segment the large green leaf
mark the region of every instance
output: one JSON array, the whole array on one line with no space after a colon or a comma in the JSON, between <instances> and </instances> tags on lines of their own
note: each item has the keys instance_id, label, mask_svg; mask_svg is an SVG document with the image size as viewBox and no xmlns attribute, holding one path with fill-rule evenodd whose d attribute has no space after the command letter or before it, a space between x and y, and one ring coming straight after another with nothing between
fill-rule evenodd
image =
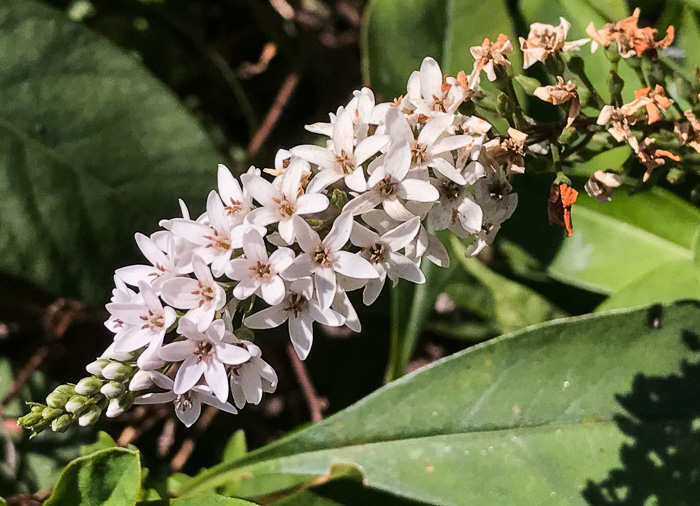
<instances>
[{"instance_id":1,"label":"large green leaf","mask_svg":"<svg viewBox=\"0 0 700 506\"><path fill-rule=\"evenodd\" d=\"M182 494L201 492L224 484L234 477L242 477L242 492L247 480L259 481L282 474L326 475L333 465L355 465L363 474L363 481L368 487L432 504L523 504L578 504L612 487L612 493L628 491L633 498L642 493L668 498L666 504L692 504L698 495L700 483L693 476L700 444L697 424L700 419L700 336L700 305L695 301L567 319L537 326L474 347L423 368L388 385L343 412L232 463L223 464L199 475L180 490Z\"/></svg>"},{"instance_id":2,"label":"large green leaf","mask_svg":"<svg viewBox=\"0 0 700 506\"><path fill-rule=\"evenodd\" d=\"M134 256L133 232L154 230L159 219L178 215L178 196L200 208L215 180L216 163L221 160L202 128L173 95L134 58L60 13L33 0L6 0L0 3L0 161L0 269L27 277L58 293L101 300L108 291L113 270Z\"/></svg>"},{"instance_id":3,"label":"large green leaf","mask_svg":"<svg viewBox=\"0 0 700 506\"><path fill-rule=\"evenodd\" d=\"M437 0L428 2L421 0L410 0L398 2L391 0L372 0L366 13L362 40L363 58L363 71L366 79L376 91L386 99L405 93L406 83L411 73L419 68L424 57L431 56L440 63L444 72L454 75L461 70L470 73L474 61L469 51L470 46L480 45L485 36L494 41L500 32L507 33L517 46L517 39L506 0L491 0L487 2L476 0ZM518 64L519 56L516 51L511 60ZM474 20L478 20L478 27L474 24Z\"/></svg>"},{"instance_id":4,"label":"large green leaf","mask_svg":"<svg viewBox=\"0 0 700 506\"><path fill-rule=\"evenodd\" d=\"M582 191L572 211L575 235L565 240L549 267L549 271L554 277L579 286L603 293L612 293L640 278L663 264L690 260L693 256L693 248L696 231L700 225L700 210L663 190L656 188L647 192L631 195L621 190L612 201L601 205Z\"/></svg>"},{"instance_id":5,"label":"large green leaf","mask_svg":"<svg viewBox=\"0 0 700 506\"><path fill-rule=\"evenodd\" d=\"M141 487L141 472L140 457L137 451L121 448L109 448L74 460L64 470L50 497L44 504L48 506L123 506L136 503Z\"/></svg>"}]
</instances>

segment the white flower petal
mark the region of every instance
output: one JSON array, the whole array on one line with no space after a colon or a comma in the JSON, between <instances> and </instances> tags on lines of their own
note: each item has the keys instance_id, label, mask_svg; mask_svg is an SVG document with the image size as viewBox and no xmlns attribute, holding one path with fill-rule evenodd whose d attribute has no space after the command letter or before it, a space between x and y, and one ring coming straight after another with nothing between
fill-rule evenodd
<instances>
[{"instance_id":1,"label":"white flower petal","mask_svg":"<svg viewBox=\"0 0 700 506\"><path fill-rule=\"evenodd\" d=\"M380 276L370 262L358 255L345 251L339 251L334 254L333 268L338 272L349 277L364 279L378 278Z\"/></svg>"},{"instance_id":2,"label":"white flower petal","mask_svg":"<svg viewBox=\"0 0 700 506\"><path fill-rule=\"evenodd\" d=\"M304 219L295 215L293 218L294 229L297 240L302 250L307 253L315 249L316 247L321 241L318 233L314 231Z\"/></svg>"},{"instance_id":3,"label":"white flower petal","mask_svg":"<svg viewBox=\"0 0 700 506\"><path fill-rule=\"evenodd\" d=\"M260 287L261 296L266 303L273 306L281 303L285 296L286 292L284 283L279 276L273 276L265 282L261 284Z\"/></svg>"},{"instance_id":4,"label":"white flower petal","mask_svg":"<svg viewBox=\"0 0 700 506\"><path fill-rule=\"evenodd\" d=\"M204 374L207 384L211 389L218 400L224 403L228 397L229 391L229 384L227 375L223 364L217 360L213 360L204 368Z\"/></svg>"},{"instance_id":5,"label":"white flower petal","mask_svg":"<svg viewBox=\"0 0 700 506\"><path fill-rule=\"evenodd\" d=\"M336 287L336 278L335 271L329 267L316 267L314 274L314 280L317 299L322 309L329 308L335 295Z\"/></svg>"},{"instance_id":6,"label":"white flower petal","mask_svg":"<svg viewBox=\"0 0 700 506\"><path fill-rule=\"evenodd\" d=\"M245 326L251 329L266 329L278 327L284 323L289 318L289 313L280 306L276 306L272 307L269 307L247 317L244 321Z\"/></svg>"},{"instance_id":7,"label":"white flower petal","mask_svg":"<svg viewBox=\"0 0 700 506\"><path fill-rule=\"evenodd\" d=\"M341 213L335 220L329 232L323 241L323 245L329 248L333 251L338 251L348 242L353 226L353 215L350 213Z\"/></svg>"},{"instance_id":8,"label":"white flower petal","mask_svg":"<svg viewBox=\"0 0 700 506\"><path fill-rule=\"evenodd\" d=\"M199 380L202 376L206 367L206 363L203 361L199 361L193 356L189 356L182 364L176 375L173 387L173 391L177 394L183 394L190 390Z\"/></svg>"},{"instance_id":9,"label":"white flower petal","mask_svg":"<svg viewBox=\"0 0 700 506\"><path fill-rule=\"evenodd\" d=\"M313 343L313 336L312 321L310 317L302 314L297 317L290 318L289 323L289 334L294 348L300 360L305 360L309 353Z\"/></svg>"},{"instance_id":10,"label":"white flower petal","mask_svg":"<svg viewBox=\"0 0 700 506\"><path fill-rule=\"evenodd\" d=\"M417 179L405 179L397 185L396 192L397 196L404 199L420 202L432 202L437 201L440 197L438 190L433 185L428 182Z\"/></svg>"},{"instance_id":11,"label":"white flower petal","mask_svg":"<svg viewBox=\"0 0 700 506\"><path fill-rule=\"evenodd\" d=\"M330 204L328 198L324 195L311 193L300 196L298 199L295 213L300 215L318 213L326 210Z\"/></svg>"}]
</instances>

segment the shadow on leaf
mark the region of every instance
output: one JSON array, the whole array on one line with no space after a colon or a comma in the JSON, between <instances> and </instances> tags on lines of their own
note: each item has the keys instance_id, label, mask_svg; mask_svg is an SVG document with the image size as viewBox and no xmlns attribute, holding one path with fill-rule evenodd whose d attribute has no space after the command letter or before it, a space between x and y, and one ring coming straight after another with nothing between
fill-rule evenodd
<instances>
[{"instance_id":1,"label":"shadow on leaf","mask_svg":"<svg viewBox=\"0 0 700 506\"><path fill-rule=\"evenodd\" d=\"M700 494L700 337L693 332L685 331L682 337L689 349L697 354L698 362L682 362L680 374L661 377L639 375L635 378L630 394L617 396L619 402L627 413L614 417L618 427L630 440L620 448L621 467L610 471L606 477L599 482L589 481L582 494L585 500L592 505L635 505L648 504L671 505L697 505ZM660 325L660 319L651 317L650 324Z\"/></svg>"}]
</instances>

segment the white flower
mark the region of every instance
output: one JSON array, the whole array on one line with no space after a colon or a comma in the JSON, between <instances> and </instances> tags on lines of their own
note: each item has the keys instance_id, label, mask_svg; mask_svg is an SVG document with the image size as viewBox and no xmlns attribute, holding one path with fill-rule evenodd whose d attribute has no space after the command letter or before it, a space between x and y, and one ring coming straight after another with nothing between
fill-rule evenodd
<instances>
[{"instance_id":1,"label":"white flower","mask_svg":"<svg viewBox=\"0 0 700 506\"><path fill-rule=\"evenodd\" d=\"M261 358L262 353L259 347L248 341L241 341L250 354L252 358L248 361L233 369L230 375L230 386L235 405L239 408L243 408L246 403L257 405L262 399L262 393L273 393L276 389L278 378L276 373L272 367Z\"/></svg>"},{"instance_id":2,"label":"white flower","mask_svg":"<svg viewBox=\"0 0 700 506\"><path fill-rule=\"evenodd\" d=\"M369 190L347 203L342 211L356 215L364 213L372 209L381 203L385 211L393 218L401 221L405 221L412 218L412 215L401 202L399 198L421 202L432 202L438 199L439 194L429 182L414 178L408 177L411 160L411 151L407 142L400 141L392 144L381 165L372 172L368 184Z\"/></svg>"},{"instance_id":3,"label":"white flower","mask_svg":"<svg viewBox=\"0 0 700 506\"><path fill-rule=\"evenodd\" d=\"M252 198L233 176L229 169L224 164L218 164L218 184L219 194L223 202L226 215L227 215L230 227L241 224L253 207ZM254 167L250 167L247 174L259 174L260 171Z\"/></svg>"},{"instance_id":4,"label":"white flower","mask_svg":"<svg viewBox=\"0 0 700 506\"><path fill-rule=\"evenodd\" d=\"M283 278L291 281L313 274L316 296L323 310L330 307L336 293L336 272L355 278L364 279L378 278L379 275L369 262L357 255L341 249L349 239L353 224L353 217L351 213L342 213L336 219L328 235L322 241L319 236L302 218L295 216L294 223L298 243L303 251L282 274Z\"/></svg>"},{"instance_id":5,"label":"white flower","mask_svg":"<svg viewBox=\"0 0 700 506\"><path fill-rule=\"evenodd\" d=\"M226 267L226 275L231 279L240 281L233 290L233 296L240 300L246 299L255 293L262 297L268 304L273 305L279 304L285 296L285 287L279 273L285 270L292 262L294 258L294 252L288 248L279 248L268 257L263 239L256 230L251 229L245 232L243 238L243 249L246 256L231 260Z\"/></svg>"},{"instance_id":6,"label":"white flower","mask_svg":"<svg viewBox=\"0 0 700 506\"><path fill-rule=\"evenodd\" d=\"M135 236L136 243L143 254L152 265L134 265L116 269L115 274L129 285L133 286L137 286L140 281L144 281L150 284L154 291L159 292L163 282L173 277L178 273L183 273L188 269L184 269L179 265L174 243L171 236L164 239L166 247L165 251L161 250L154 240L138 232Z\"/></svg>"},{"instance_id":7,"label":"white flower","mask_svg":"<svg viewBox=\"0 0 700 506\"><path fill-rule=\"evenodd\" d=\"M290 149L293 154L317 165L321 169L310 182L308 188L308 192L317 192L344 178L345 184L353 191L365 191L366 181L362 164L372 156L385 147L390 139L384 135L373 135L362 140L355 146L355 137L353 120L348 112L343 108L339 113L333 126L332 144L328 148L312 145L303 145Z\"/></svg>"},{"instance_id":8,"label":"white flower","mask_svg":"<svg viewBox=\"0 0 700 506\"><path fill-rule=\"evenodd\" d=\"M199 329L203 331L210 325L214 318L215 312L223 307L226 301L226 295L224 290L213 278L211 272L203 260L198 256L193 256L192 264L196 280L189 277L179 277L170 279L163 284L161 296L166 303L176 308L189 310L184 317L196 323Z\"/></svg>"},{"instance_id":9,"label":"white flower","mask_svg":"<svg viewBox=\"0 0 700 506\"><path fill-rule=\"evenodd\" d=\"M409 143L413 165L420 167L430 167L459 184L466 184L465 180L461 173L455 168L454 161L450 152L465 146L474 140L471 136L461 135L443 136L447 129L453 126L454 116L450 114L440 114L424 124L417 138L414 138L413 131L406 118L398 109L393 108L386 114L386 127L393 143L404 141Z\"/></svg>"},{"instance_id":10,"label":"white flower","mask_svg":"<svg viewBox=\"0 0 700 506\"><path fill-rule=\"evenodd\" d=\"M134 404L159 404L169 402L173 402L178 419L187 427L192 426L200 416L202 403L210 405L228 413L237 414L236 408L227 402L221 402L212 394L210 389L204 385L196 385L190 390L182 394L177 394L173 392L173 381L168 377L161 373L155 371L151 373L151 378L155 384L161 388L168 390L167 392L157 392L144 394L135 398Z\"/></svg>"},{"instance_id":11,"label":"white flower","mask_svg":"<svg viewBox=\"0 0 700 506\"><path fill-rule=\"evenodd\" d=\"M517 205L518 198L504 173L500 169L497 165L490 165L485 168L486 177L478 180L475 185L475 197L476 201L481 207L483 211L483 223L498 224L502 223L512 215Z\"/></svg>"},{"instance_id":12,"label":"white flower","mask_svg":"<svg viewBox=\"0 0 700 506\"><path fill-rule=\"evenodd\" d=\"M161 359L172 362L182 362L174 380L173 392L178 395L183 394L193 388L203 376L216 397L222 402L226 401L229 392L228 379L225 365L238 365L250 360L251 356L249 352L241 347L225 342L227 332L224 321L220 319L216 320L207 328L206 333L201 333L192 322L181 318L177 332L188 340L173 342L162 347L159 354Z\"/></svg>"},{"instance_id":13,"label":"white flower","mask_svg":"<svg viewBox=\"0 0 700 506\"><path fill-rule=\"evenodd\" d=\"M425 57L419 71L413 72L408 81L406 99L416 107L416 113L432 117L438 112L454 113L467 97L465 90L459 85L455 79L450 77L444 78L439 65L432 57Z\"/></svg>"},{"instance_id":14,"label":"white flower","mask_svg":"<svg viewBox=\"0 0 700 506\"><path fill-rule=\"evenodd\" d=\"M241 178L246 188L255 199L264 206L251 212L247 218L249 222L264 227L273 223L278 223L278 232L288 244L292 244L295 238L292 216L316 213L326 210L329 204L328 198L324 195L311 192L302 195L300 185L303 171L308 169L308 165L303 159L293 158L283 175L278 178L279 185L272 184L258 175L245 175Z\"/></svg>"},{"instance_id":15,"label":"white flower","mask_svg":"<svg viewBox=\"0 0 700 506\"><path fill-rule=\"evenodd\" d=\"M345 321L344 317L334 310L329 308L323 309L316 300L312 298L312 284L310 278L302 278L293 282L284 301L280 304L263 310L248 317L244 320L244 324L250 329L265 329L278 327L288 320L288 328L291 341L296 352L301 360L305 360L311 348L313 341L313 322L317 321L325 325L334 326L341 326ZM335 290L331 298L335 297Z\"/></svg>"},{"instance_id":16,"label":"white flower","mask_svg":"<svg viewBox=\"0 0 700 506\"><path fill-rule=\"evenodd\" d=\"M424 256L433 263L441 267L448 267L450 263L448 253L443 244L433 235L428 232L422 222L419 231L415 239L410 244L405 247L405 255L418 265ZM401 223L391 218L383 210L372 210L362 216L362 218L368 225L381 234L385 233L399 226Z\"/></svg>"},{"instance_id":17,"label":"white flower","mask_svg":"<svg viewBox=\"0 0 700 506\"><path fill-rule=\"evenodd\" d=\"M376 233L357 223L354 224L351 236L351 240L354 245L362 248L361 255L371 263L379 273L380 277L368 281L363 294L363 302L367 305L372 305L382 291L387 275L395 284L400 277L415 283L425 283L425 277L418 267L409 259L398 252L409 244L418 233L420 226L420 218L416 217L381 235Z\"/></svg>"},{"instance_id":18,"label":"white flower","mask_svg":"<svg viewBox=\"0 0 700 506\"><path fill-rule=\"evenodd\" d=\"M176 320L177 316L175 311L170 306L163 307L160 300L151 287L143 281L139 281L138 286L144 303L111 303L106 306L107 310L116 318L117 318L130 326L115 334L115 343L114 352L119 353L127 353L148 346L151 351L150 356L161 347L166 331Z\"/></svg>"},{"instance_id":19,"label":"white flower","mask_svg":"<svg viewBox=\"0 0 700 506\"><path fill-rule=\"evenodd\" d=\"M369 125L378 125L383 119L391 103L386 103L375 105L375 97L373 93L369 88L364 87L360 90L353 91L353 97L350 101L344 108L349 114L353 122L355 129L355 136L359 141L366 137ZM342 111L343 107L338 107L337 114L331 113L329 115L331 121L327 123L320 122L304 126L307 131L329 137L333 137L333 126L338 115Z\"/></svg>"},{"instance_id":20,"label":"white flower","mask_svg":"<svg viewBox=\"0 0 700 506\"><path fill-rule=\"evenodd\" d=\"M483 212L470 191L468 186L461 186L439 175L437 179L431 181L439 191L440 197L430 210L428 216L430 225L436 230L448 229L460 237L464 238L469 234L475 233L481 228ZM477 161L472 163L481 166Z\"/></svg>"},{"instance_id":21,"label":"white flower","mask_svg":"<svg viewBox=\"0 0 700 506\"><path fill-rule=\"evenodd\" d=\"M193 254L198 255L208 264L212 264L212 271L216 277L223 275L225 265L231 257L233 250L242 247L241 238L243 231L252 225L244 224L231 228L226 211L218 194L213 190L209 195L207 201L207 210L206 215L209 225L183 218L170 220L168 225L173 233L199 246L193 250ZM265 233L265 228L259 227L261 235Z\"/></svg>"}]
</instances>

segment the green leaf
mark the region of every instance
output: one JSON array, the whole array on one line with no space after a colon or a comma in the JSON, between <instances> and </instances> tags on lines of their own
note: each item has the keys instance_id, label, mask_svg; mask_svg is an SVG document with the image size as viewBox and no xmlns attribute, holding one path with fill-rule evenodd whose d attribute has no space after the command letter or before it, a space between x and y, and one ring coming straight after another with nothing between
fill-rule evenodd
<instances>
[{"instance_id":1,"label":"green leaf","mask_svg":"<svg viewBox=\"0 0 700 506\"><path fill-rule=\"evenodd\" d=\"M688 7L684 7L682 15L680 19L680 25L678 28L679 35L677 44L684 52L683 67L687 76L693 76L694 74L696 65L700 62L700 27L698 23L697 14Z\"/></svg>"},{"instance_id":2,"label":"green leaf","mask_svg":"<svg viewBox=\"0 0 700 506\"><path fill-rule=\"evenodd\" d=\"M109 448L74 460L64 470L50 497L44 504L48 506L74 506L78 505L93 506L121 506L137 503L141 486L141 469L139 452L122 448Z\"/></svg>"},{"instance_id":3,"label":"green leaf","mask_svg":"<svg viewBox=\"0 0 700 506\"><path fill-rule=\"evenodd\" d=\"M621 146L606 150L592 157L588 160L576 163L566 171L567 175L572 176L582 176L588 178L597 170L603 170L610 169L619 170L632 153L631 148L626 144Z\"/></svg>"},{"instance_id":4,"label":"green leaf","mask_svg":"<svg viewBox=\"0 0 700 506\"><path fill-rule=\"evenodd\" d=\"M236 463L216 466L188 485L186 493L209 491L235 477L256 476L292 473L324 474L334 463L353 464L362 470L365 486L429 504L520 504L525 496L529 504L577 504L603 490L610 481L620 492L639 491L667 498L666 504L694 503L698 487L692 476L697 464L697 421L700 417L700 392L696 386L700 367L700 303L688 302L580 317L540 325L465 350L397 380L340 413L251 454Z\"/></svg>"},{"instance_id":5,"label":"green leaf","mask_svg":"<svg viewBox=\"0 0 700 506\"><path fill-rule=\"evenodd\" d=\"M134 58L60 12L32 0L4 0L0 5L0 154L0 186L4 191L0 204L0 269L21 275L61 294L101 300L107 295L113 269L134 260L135 245L130 237L137 231L151 232L160 219L179 215L177 198L199 206L215 182L216 163L222 160L200 125L175 97Z\"/></svg>"},{"instance_id":6,"label":"green leaf","mask_svg":"<svg viewBox=\"0 0 700 506\"><path fill-rule=\"evenodd\" d=\"M224 449L222 460L222 462L232 462L244 456L247 452L247 444L244 430L240 429L235 431L233 435L229 439Z\"/></svg>"},{"instance_id":7,"label":"green leaf","mask_svg":"<svg viewBox=\"0 0 700 506\"><path fill-rule=\"evenodd\" d=\"M454 75L461 70L469 73L473 66L473 59L469 51L469 47L480 45L485 37L495 40L500 32L507 33L517 46L517 39L506 0L490 0L486 2L475 0L439 0L428 2L421 0L409 0L398 2L391 0L372 0L366 13L362 39L363 65L364 77L380 95L387 99L405 93L407 80L413 71L418 70L424 57L431 56L439 62L443 71ZM510 59L519 66L519 56L517 51ZM475 20L479 20L479 29L470 29Z\"/></svg>"},{"instance_id":8,"label":"green leaf","mask_svg":"<svg viewBox=\"0 0 700 506\"><path fill-rule=\"evenodd\" d=\"M456 236L451 236L451 244L455 259L459 259L463 267L491 291L495 313L495 318L502 332L510 332L531 325L566 316L564 312L548 300L533 290L493 271L475 258L465 258L466 248Z\"/></svg>"},{"instance_id":9,"label":"green leaf","mask_svg":"<svg viewBox=\"0 0 700 506\"><path fill-rule=\"evenodd\" d=\"M579 193L578 199L572 210L574 236L565 240L549 267L550 274L563 281L600 293L613 293L645 275L663 264L690 260L694 256L692 252L696 230L700 221L700 210L671 194L657 187L647 192L631 195L624 189L617 191L614 199L608 203L600 204L583 192Z\"/></svg>"},{"instance_id":10,"label":"green leaf","mask_svg":"<svg viewBox=\"0 0 700 506\"><path fill-rule=\"evenodd\" d=\"M94 443L83 446L80 451L81 456L86 456L96 452L100 450L117 447L118 445L110 435L103 431L99 431L97 435L97 439Z\"/></svg>"},{"instance_id":11,"label":"green leaf","mask_svg":"<svg viewBox=\"0 0 700 506\"><path fill-rule=\"evenodd\" d=\"M225 497L220 495L204 495L200 496L196 496L185 498L177 499L170 502L171 506L255 506L255 504L245 500L241 499Z\"/></svg>"},{"instance_id":12,"label":"green leaf","mask_svg":"<svg viewBox=\"0 0 700 506\"><path fill-rule=\"evenodd\" d=\"M607 311L613 309L633 307L651 303L666 303L683 299L700 299L700 273L692 260L680 260L662 264L651 271L644 274L616 292L599 306L595 311Z\"/></svg>"}]
</instances>

